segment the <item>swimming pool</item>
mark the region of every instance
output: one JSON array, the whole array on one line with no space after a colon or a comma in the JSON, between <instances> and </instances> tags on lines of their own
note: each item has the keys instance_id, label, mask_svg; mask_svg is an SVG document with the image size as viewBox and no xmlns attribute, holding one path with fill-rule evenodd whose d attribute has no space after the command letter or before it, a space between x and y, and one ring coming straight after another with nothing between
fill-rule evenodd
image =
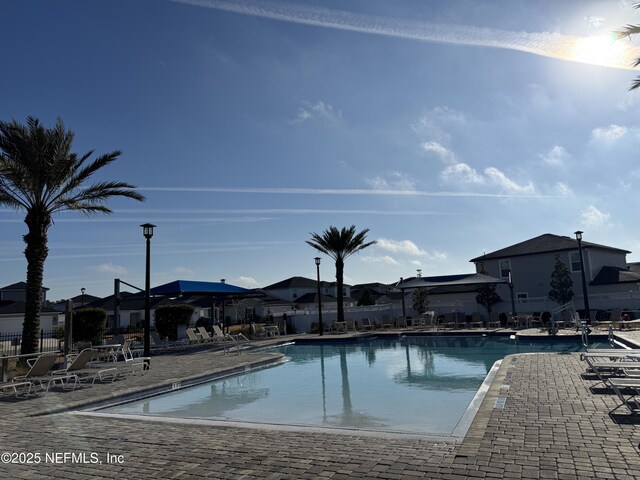
<instances>
[{"instance_id":1,"label":"swimming pool","mask_svg":"<svg viewBox=\"0 0 640 480\"><path fill-rule=\"evenodd\" d=\"M563 352L580 351L581 345L576 341L526 341L497 337L444 337L408 336L404 337L358 339L350 343L308 344L292 344L277 348L291 360L271 368L265 368L102 410L106 413L233 421L283 425L294 425L439 435L452 435L487 374L496 361L509 354L531 352Z\"/></svg>"}]
</instances>

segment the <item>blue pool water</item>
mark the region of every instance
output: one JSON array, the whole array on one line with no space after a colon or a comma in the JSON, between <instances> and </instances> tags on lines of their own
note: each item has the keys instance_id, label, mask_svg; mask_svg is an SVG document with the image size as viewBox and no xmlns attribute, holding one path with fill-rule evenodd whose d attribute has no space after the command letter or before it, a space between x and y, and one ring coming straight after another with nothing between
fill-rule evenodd
<instances>
[{"instance_id":1,"label":"blue pool water","mask_svg":"<svg viewBox=\"0 0 640 480\"><path fill-rule=\"evenodd\" d=\"M577 352L582 348L577 341L568 342L535 340L531 342L493 337L428 337L412 336L359 340L351 343L315 344L295 344L277 348L292 360L277 366L254 371L103 410L110 413L312 426L426 434L451 435L495 361L509 354L531 352Z\"/></svg>"}]
</instances>

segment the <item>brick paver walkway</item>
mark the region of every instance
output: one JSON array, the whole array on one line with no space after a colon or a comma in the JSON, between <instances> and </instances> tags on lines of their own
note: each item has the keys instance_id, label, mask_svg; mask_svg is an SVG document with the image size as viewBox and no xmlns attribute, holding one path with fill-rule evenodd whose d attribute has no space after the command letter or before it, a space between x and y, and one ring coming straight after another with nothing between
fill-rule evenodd
<instances>
[{"instance_id":1,"label":"brick paver walkway","mask_svg":"<svg viewBox=\"0 0 640 480\"><path fill-rule=\"evenodd\" d=\"M247 428L92 417L60 411L67 407L196 378L206 374L274 359L278 354L255 352L238 356L203 350L154 357L151 371L144 376L67 392L53 391L45 397L19 401L0 399L0 452L41 453L40 464L0 464L0 478L34 479L39 478L87 479L92 478L253 478L284 479L347 478L360 477L390 479L432 478L443 479L485 478L549 478L566 479L587 478L640 479L640 419L633 419L623 407L609 414L619 403L617 397L591 377L583 377L584 367L577 354L531 354L511 356L504 360L467 436L462 443L435 441L424 438L396 436L365 436L349 432L286 431L275 428ZM57 453L56 463L46 462L45 453ZM84 454L87 459L62 457L64 453Z\"/></svg>"}]
</instances>

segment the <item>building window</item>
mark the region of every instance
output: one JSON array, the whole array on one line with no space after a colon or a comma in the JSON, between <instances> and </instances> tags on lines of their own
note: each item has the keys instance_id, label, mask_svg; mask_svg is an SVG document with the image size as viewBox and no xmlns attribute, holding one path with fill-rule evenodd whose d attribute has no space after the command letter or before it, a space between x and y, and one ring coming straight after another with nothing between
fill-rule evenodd
<instances>
[{"instance_id":1,"label":"building window","mask_svg":"<svg viewBox=\"0 0 640 480\"><path fill-rule=\"evenodd\" d=\"M518 292L520 293L516 293L516 298L519 304L520 303L527 303L528 299L528 293L526 292Z\"/></svg>"},{"instance_id":2,"label":"building window","mask_svg":"<svg viewBox=\"0 0 640 480\"><path fill-rule=\"evenodd\" d=\"M570 257L571 271L572 272L580 272L581 270L581 265L580 252L578 251L576 252L570 252L569 257Z\"/></svg>"},{"instance_id":3,"label":"building window","mask_svg":"<svg viewBox=\"0 0 640 480\"><path fill-rule=\"evenodd\" d=\"M503 278L509 278L509 275L511 271L511 266L510 261L509 259L499 260L500 277Z\"/></svg>"}]
</instances>

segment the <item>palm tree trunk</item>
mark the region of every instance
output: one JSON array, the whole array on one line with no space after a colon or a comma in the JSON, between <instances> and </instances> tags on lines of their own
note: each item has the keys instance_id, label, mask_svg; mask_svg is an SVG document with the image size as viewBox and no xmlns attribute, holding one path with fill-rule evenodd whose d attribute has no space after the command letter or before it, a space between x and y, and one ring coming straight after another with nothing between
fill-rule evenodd
<instances>
[{"instance_id":1,"label":"palm tree trunk","mask_svg":"<svg viewBox=\"0 0 640 480\"><path fill-rule=\"evenodd\" d=\"M342 259L338 259L335 264L336 266L336 270L337 308L337 322L345 322L344 313L343 282L344 262Z\"/></svg>"},{"instance_id":2,"label":"palm tree trunk","mask_svg":"<svg viewBox=\"0 0 640 480\"><path fill-rule=\"evenodd\" d=\"M47 239L47 232L51 222L51 217L28 213L25 222L29 228L29 233L23 237L27 245L24 252L27 262L26 296L25 315L23 324L21 354L36 353L39 349L40 317L42 305L42 297L44 264L48 254Z\"/></svg>"}]
</instances>

